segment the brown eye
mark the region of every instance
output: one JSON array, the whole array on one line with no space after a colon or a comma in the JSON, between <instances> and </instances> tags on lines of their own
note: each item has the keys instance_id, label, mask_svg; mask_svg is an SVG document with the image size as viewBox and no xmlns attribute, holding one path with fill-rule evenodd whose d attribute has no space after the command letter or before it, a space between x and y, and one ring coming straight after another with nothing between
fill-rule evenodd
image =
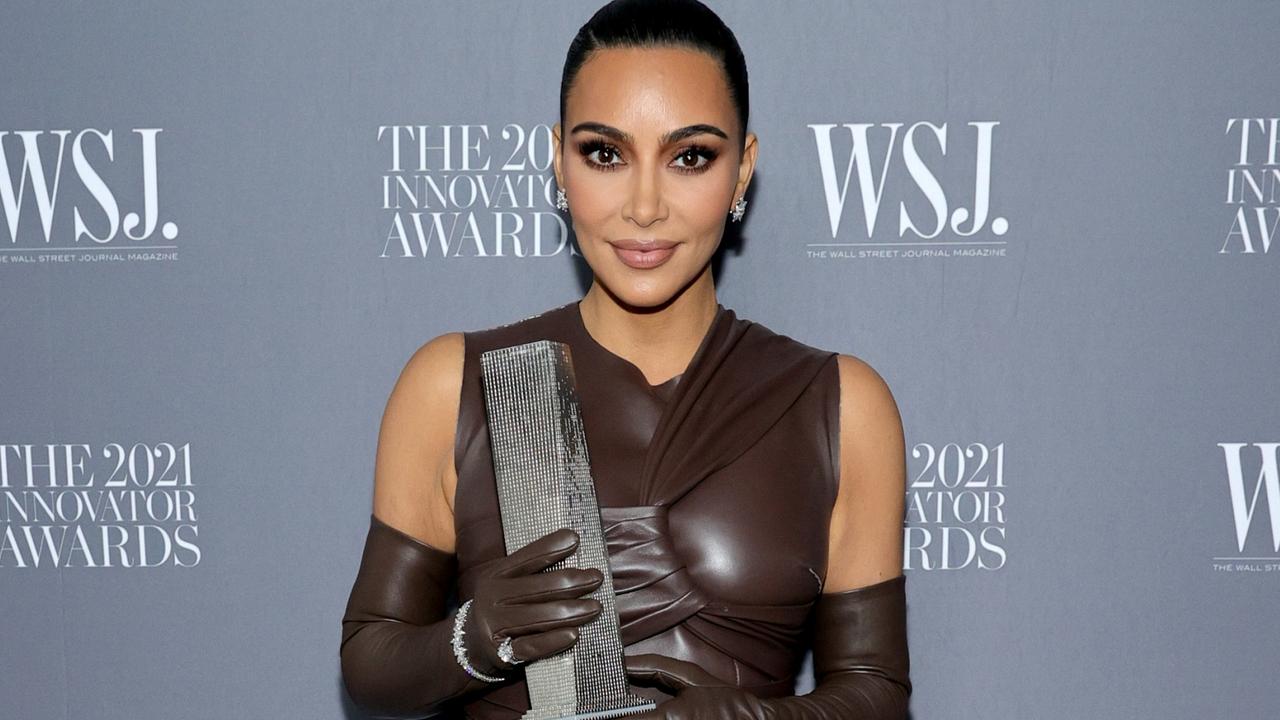
<instances>
[{"instance_id":1,"label":"brown eye","mask_svg":"<svg viewBox=\"0 0 1280 720\"><path fill-rule=\"evenodd\" d=\"M699 166L699 161L703 159L695 150L687 150L679 156L680 160L686 163L684 167L695 167Z\"/></svg>"},{"instance_id":2,"label":"brown eye","mask_svg":"<svg viewBox=\"0 0 1280 720\"><path fill-rule=\"evenodd\" d=\"M587 165L599 170L610 170L615 169L624 163L614 161L619 159L619 154L613 146L598 139L592 139L579 144L579 152Z\"/></svg>"},{"instance_id":3,"label":"brown eye","mask_svg":"<svg viewBox=\"0 0 1280 720\"><path fill-rule=\"evenodd\" d=\"M675 161L677 170L684 173L693 174L705 171L717 155L716 151L708 147L697 145L693 145L683 150L676 156Z\"/></svg>"}]
</instances>

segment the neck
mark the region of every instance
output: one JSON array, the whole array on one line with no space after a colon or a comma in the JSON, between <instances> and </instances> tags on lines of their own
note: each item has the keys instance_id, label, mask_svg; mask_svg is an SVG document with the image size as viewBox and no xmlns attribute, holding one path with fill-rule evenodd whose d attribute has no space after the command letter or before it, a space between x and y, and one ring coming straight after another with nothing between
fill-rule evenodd
<instances>
[{"instance_id":1,"label":"neck","mask_svg":"<svg viewBox=\"0 0 1280 720\"><path fill-rule=\"evenodd\" d=\"M626 359L641 369L652 385L682 373L686 370L715 317L718 303L709 266L697 279L665 303L652 307L639 307L626 304L595 281L579 304L583 321L592 337L609 351Z\"/></svg>"}]
</instances>

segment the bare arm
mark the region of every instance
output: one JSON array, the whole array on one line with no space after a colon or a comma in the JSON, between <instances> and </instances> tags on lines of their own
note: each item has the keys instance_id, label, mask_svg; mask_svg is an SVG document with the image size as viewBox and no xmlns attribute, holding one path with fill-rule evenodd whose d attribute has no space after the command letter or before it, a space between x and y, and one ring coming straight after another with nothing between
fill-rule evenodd
<instances>
[{"instance_id":1,"label":"bare arm","mask_svg":"<svg viewBox=\"0 0 1280 720\"><path fill-rule=\"evenodd\" d=\"M452 658L446 600L455 581L456 566L450 492L445 493L445 476L451 476L452 446L462 372L462 335L449 334L436 337L419 348L405 365L388 399L381 424L375 467L373 514L359 571L343 617L340 653L343 681L353 701L367 713L379 718L432 717L444 711L444 704L485 685L467 675Z\"/></svg>"},{"instance_id":2,"label":"bare arm","mask_svg":"<svg viewBox=\"0 0 1280 720\"><path fill-rule=\"evenodd\" d=\"M437 549L451 553L455 551L456 539L453 521L453 496L456 485L453 451L462 381L464 346L462 333L447 333L432 339L420 347L407 362L392 390L382 418L375 464L373 514L389 525Z\"/></svg>"},{"instance_id":3,"label":"bare arm","mask_svg":"<svg viewBox=\"0 0 1280 720\"><path fill-rule=\"evenodd\" d=\"M485 690L489 684L468 674L453 653L453 625L459 614L449 614L446 600L456 584L458 567L452 509L456 481L452 457L463 369L463 335L441 335L422 346L408 361L389 398L380 431L374 479L374 509L362 559L342 623L341 664L344 682L354 702L374 717L395 718L452 715L468 695ZM516 668L498 655L498 643L510 636L516 657L529 662L561 652L577 640L578 626L592 620L602 609L595 599L580 599L603 581L600 572L572 569L542 572L577 549L577 535L567 529L547 534L513 553L476 566L474 584L459 650L478 674L505 676Z\"/></svg>"},{"instance_id":4,"label":"bare arm","mask_svg":"<svg viewBox=\"0 0 1280 720\"><path fill-rule=\"evenodd\" d=\"M903 552L903 524L905 509L905 445L901 420L896 403L887 385L873 368L858 358L840 354L840 451L839 490L830 525L827 580L823 592L838 592L867 586L902 574Z\"/></svg>"}]
</instances>

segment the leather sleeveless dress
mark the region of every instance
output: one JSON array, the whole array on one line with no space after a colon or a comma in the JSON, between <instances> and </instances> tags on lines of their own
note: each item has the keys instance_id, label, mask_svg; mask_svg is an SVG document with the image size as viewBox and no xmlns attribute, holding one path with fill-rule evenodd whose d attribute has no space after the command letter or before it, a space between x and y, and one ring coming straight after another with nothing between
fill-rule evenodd
<instances>
[{"instance_id":1,"label":"leather sleeveless dress","mask_svg":"<svg viewBox=\"0 0 1280 720\"><path fill-rule=\"evenodd\" d=\"M655 653L693 662L720 678L766 698L794 693L794 680L809 646L810 612L826 580L829 523L838 486L839 381L835 353L816 349L742 318L718 303L714 320L685 372L654 387L634 364L604 348L588 333L576 301L514 323L465 333L465 367L455 445L457 484L454 507L459 603L474 595L474 567L506 554L482 394L479 356L484 351L544 339L567 343L570 348L626 654ZM516 678L466 702L466 718L512 720L530 708L525 680ZM660 689L632 684L633 692L660 701L672 697Z\"/></svg>"}]
</instances>

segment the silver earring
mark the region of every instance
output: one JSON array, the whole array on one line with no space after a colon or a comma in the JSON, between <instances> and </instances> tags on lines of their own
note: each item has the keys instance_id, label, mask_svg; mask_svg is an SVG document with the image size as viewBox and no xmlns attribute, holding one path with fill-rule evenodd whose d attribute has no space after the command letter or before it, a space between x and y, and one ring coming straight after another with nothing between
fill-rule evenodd
<instances>
[{"instance_id":1,"label":"silver earring","mask_svg":"<svg viewBox=\"0 0 1280 720\"><path fill-rule=\"evenodd\" d=\"M741 196L733 206L731 212L732 220L736 222L741 221L746 208L747 201Z\"/></svg>"},{"instance_id":2,"label":"silver earring","mask_svg":"<svg viewBox=\"0 0 1280 720\"><path fill-rule=\"evenodd\" d=\"M568 209L568 204L567 197L564 190L558 187L555 202L557 209L562 211Z\"/></svg>"}]
</instances>

